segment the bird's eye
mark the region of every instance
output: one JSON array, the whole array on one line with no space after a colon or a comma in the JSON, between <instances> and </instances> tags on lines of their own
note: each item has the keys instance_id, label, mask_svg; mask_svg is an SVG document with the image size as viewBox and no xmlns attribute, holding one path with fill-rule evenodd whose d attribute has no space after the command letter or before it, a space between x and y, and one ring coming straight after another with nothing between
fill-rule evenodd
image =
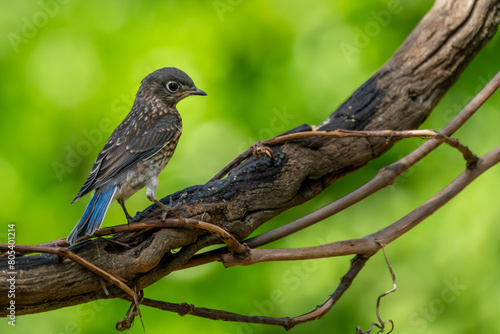
<instances>
[{"instance_id":1,"label":"bird's eye","mask_svg":"<svg viewBox=\"0 0 500 334\"><path fill-rule=\"evenodd\" d=\"M179 90L179 86L178 83L174 82L175 81L171 81L169 82L168 82L166 86L169 91L173 93L178 91Z\"/></svg>"}]
</instances>

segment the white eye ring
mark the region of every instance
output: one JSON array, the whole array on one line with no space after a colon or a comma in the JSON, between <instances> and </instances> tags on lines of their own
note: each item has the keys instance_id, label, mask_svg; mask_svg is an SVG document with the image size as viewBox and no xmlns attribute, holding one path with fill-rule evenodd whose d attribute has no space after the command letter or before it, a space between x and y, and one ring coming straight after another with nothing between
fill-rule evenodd
<instances>
[{"instance_id":1,"label":"white eye ring","mask_svg":"<svg viewBox=\"0 0 500 334\"><path fill-rule=\"evenodd\" d=\"M177 82L173 81L169 81L166 86L167 90L173 93L177 92L179 89L179 84Z\"/></svg>"}]
</instances>

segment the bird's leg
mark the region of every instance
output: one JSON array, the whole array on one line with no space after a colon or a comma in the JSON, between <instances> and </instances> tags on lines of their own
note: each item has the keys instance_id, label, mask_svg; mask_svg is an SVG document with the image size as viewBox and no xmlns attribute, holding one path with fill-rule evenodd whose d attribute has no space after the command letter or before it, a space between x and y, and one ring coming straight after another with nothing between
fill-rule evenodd
<instances>
[{"instance_id":1,"label":"bird's leg","mask_svg":"<svg viewBox=\"0 0 500 334\"><path fill-rule=\"evenodd\" d=\"M131 224L129 223L133 222L134 218L130 215L126 209L124 202L122 199L117 199L117 201L121 206L125 213L128 224Z\"/></svg>"},{"instance_id":2,"label":"bird's leg","mask_svg":"<svg viewBox=\"0 0 500 334\"><path fill-rule=\"evenodd\" d=\"M148 196L148 199L153 202L157 204L162 210L162 218L163 222L165 220L167 215L169 211L172 211L172 208L165 205L158 200L153 196L153 197Z\"/></svg>"}]
</instances>

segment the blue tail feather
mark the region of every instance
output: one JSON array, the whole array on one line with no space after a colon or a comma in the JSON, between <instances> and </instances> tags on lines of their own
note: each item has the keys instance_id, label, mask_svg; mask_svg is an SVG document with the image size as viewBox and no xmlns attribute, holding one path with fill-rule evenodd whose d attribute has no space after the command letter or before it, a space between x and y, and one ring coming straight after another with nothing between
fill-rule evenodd
<instances>
[{"instance_id":1,"label":"blue tail feather","mask_svg":"<svg viewBox=\"0 0 500 334\"><path fill-rule=\"evenodd\" d=\"M73 244L86 235L91 236L101 225L110 204L116 191L117 185L103 190L97 189L79 221L74 228L68 237L67 240L69 244Z\"/></svg>"}]
</instances>

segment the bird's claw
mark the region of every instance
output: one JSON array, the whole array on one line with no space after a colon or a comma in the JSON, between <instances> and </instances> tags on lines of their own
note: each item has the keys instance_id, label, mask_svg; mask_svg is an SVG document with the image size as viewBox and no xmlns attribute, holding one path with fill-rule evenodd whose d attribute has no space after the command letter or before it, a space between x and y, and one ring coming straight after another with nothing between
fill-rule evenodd
<instances>
[{"instance_id":1,"label":"bird's claw","mask_svg":"<svg viewBox=\"0 0 500 334\"><path fill-rule=\"evenodd\" d=\"M168 213L175 210L179 205L181 203L175 203L177 204L173 205L173 201L171 196L169 199L169 204L167 205L164 204L159 201L157 201L157 203L160 207L162 210L162 221L165 221L166 218Z\"/></svg>"},{"instance_id":2,"label":"bird's claw","mask_svg":"<svg viewBox=\"0 0 500 334\"><path fill-rule=\"evenodd\" d=\"M128 225L129 225L135 221L135 217L133 217L129 215L128 215L126 219L127 219L127 221Z\"/></svg>"}]
</instances>

